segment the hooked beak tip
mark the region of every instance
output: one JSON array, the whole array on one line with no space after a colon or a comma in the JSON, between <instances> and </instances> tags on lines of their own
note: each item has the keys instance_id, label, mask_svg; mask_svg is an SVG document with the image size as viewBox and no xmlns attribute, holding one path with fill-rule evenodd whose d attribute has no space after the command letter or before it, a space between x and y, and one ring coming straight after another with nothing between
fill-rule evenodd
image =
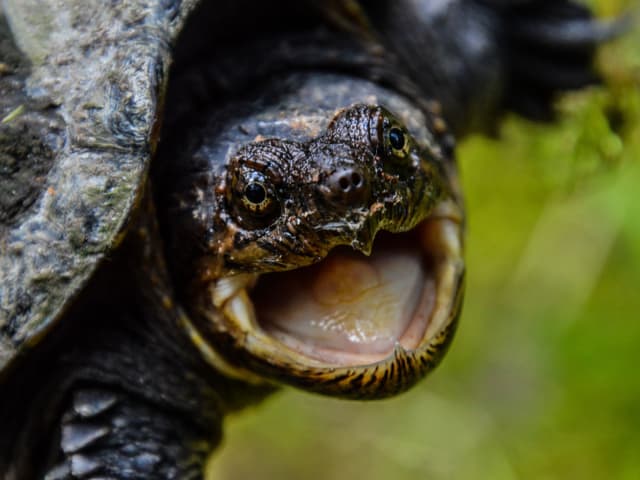
<instances>
[{"instance_id":1,"label":"hooked beak tip","mask_svg":"<svg viewBox=\"0 0 640 480\"><path fill-rule=\"evenodd\" d=\"M372 251L374 234L373 235L369 229L364 229L356 239L351 242L351 247L367 256L370 256Z\"/></svg>"}]
</instances>

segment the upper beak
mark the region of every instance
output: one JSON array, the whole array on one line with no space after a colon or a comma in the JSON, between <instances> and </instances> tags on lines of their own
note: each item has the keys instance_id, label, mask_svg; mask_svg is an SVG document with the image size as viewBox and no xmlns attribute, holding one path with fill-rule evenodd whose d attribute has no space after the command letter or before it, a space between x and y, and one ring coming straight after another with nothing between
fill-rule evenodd
<instances>
[{"instance_id":1,"label":"upper beak","mask_svg":"<svg viewBox=\"0 0 640 480\"><path fill-rule=\"evenodd\" d=\"M371 221L368 221L357 231L354 239L351 243L351 247L367 256L371 254L373 246L375 236L377 232L377 228L373 225Z\"/></svg>"}]
</instances>

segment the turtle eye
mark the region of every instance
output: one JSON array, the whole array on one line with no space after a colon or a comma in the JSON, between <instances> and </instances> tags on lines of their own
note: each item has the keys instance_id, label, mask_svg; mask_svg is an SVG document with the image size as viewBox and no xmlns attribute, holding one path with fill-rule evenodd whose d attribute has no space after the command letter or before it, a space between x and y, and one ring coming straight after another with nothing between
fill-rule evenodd
<instances>
[{"instance_id":1,"label":"turtle eye","mask_svg":"<svg viewBox=\"0 0 640 480\"><path fill-rule=\"evenodd\" d=\"M410 154L410 142L407 134L403 128L397 125L392 125L390 128L386 129L385 136L385 150L394 157L398 159L404 159Z\"/></svg>"},{"instance_id":2,"label":"turtle eye","mask_svg":"<svg viewBox=\"0 0 640 480\"><path fill-rule=\"evenodd\" d=\"M251 182L245 187L242 199L245 206L250 210L256 213L259 213L267 210L272 202L272 199L268 197L265 186L260 182Z\"/></svg>"},{"instance_id":3,"label":"turtle eye","mask_svg":"<svg viewBox=\"0 0 640 480\"><path fill-rule=\"evenodd\" d=\"M404 178L408 178L415 173L416 169L419 168L419 156L416 142L401 122L391 113L381 107L377 111L375 127L369 131L373 131L372 140L374 147L382 159L382 165L385 172Z\"/></svg>"},{"instance_id":4,"label":"turtle eye","mask_svg":"<svg viewBox=\"0 0 640 480\"><path fill-rule=\"evenodd\" d=\"M280 203L274 186L268 177L259 172L245 170L237 175L232 175L232 192L229 198L233 210L238 221L247 228L264 228L271 224L280 211Z\"/></svg>"}]
</instances>

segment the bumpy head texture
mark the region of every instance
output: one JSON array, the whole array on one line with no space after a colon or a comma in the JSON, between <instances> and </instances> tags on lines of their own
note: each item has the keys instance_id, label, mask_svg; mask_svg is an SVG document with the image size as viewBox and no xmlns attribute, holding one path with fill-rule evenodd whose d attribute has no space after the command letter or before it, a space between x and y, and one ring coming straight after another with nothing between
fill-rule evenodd
<instances>
[{"instance_id":1,"label":"bumpy head texture","mask_svg":"<svg viewBox=\"0 0 640 480\"><path fill-rule=\"evenodd\" d=\"M307 142L278 139L268 139L244 145L231 156L226 175L219 177L217 185L209 188L216 193L213 217L207 218L205 211L211 212L211 205L201 204L193 228L200 232L208 232L208 254L202 258L202 268L209 271L207 279L242 273L261 273L299 268L324 258L330 250L339 245L347 245L366 253L370 253L375 234L380 230L397 232L410 230L429 213L440 199L447 194L447 185L438 149L435 145L419 147L398 120L389 112L378 106L356 105L339 112L323 134ZM180 231L179 237L190 238L189 234Z\"/></svg>"}]
</instances>

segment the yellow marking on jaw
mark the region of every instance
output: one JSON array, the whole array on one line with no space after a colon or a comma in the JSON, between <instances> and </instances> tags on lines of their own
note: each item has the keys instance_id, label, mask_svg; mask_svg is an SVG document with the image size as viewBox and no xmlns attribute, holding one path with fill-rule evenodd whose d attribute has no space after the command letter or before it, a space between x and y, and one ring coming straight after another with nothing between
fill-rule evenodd
<instances>
[{"instance_id":1,"label":"yellow marking on jaw","mask_svg":"<svg viewBox=\"0 0 640 480\"><path fill-rule=\"evenodd\" d=\"M252 304L245 290L243 289L237 293L230 299L225 304L223 312L227 317L232 318L242 331L249 332L254 329L253 322L255 315L252 306Z\"/></svg>"},{"instance_id":2,"label":"yellow marking on jaw","mask_svg":"<svg viewBox=\"0 0 640 480\"><path fill-rule=\"evenodd\" d=\"M217 282L211 284L209 288L213 305L217 308L221 308L238 293L246 288L250 288L255 285L258 277L253 274L241 274L233 276L220 278Z\"/></svg>"},{"instance_id":3,"label":"yellow marking on jaw","mask_svg":"<svg viewBox=\"0 0 640 480\"><path fill-rule=\"evenodd\" d=\"M243 368L234 366L228 362L216 351L211 346L201 335L189 319L186 314L182 313L179 318L179 320L192 342L204 357L206 361L222 374L230 378L244 381L253 385L267 385L271 383L267 380Z\"/></svg>"}]
</instances>

